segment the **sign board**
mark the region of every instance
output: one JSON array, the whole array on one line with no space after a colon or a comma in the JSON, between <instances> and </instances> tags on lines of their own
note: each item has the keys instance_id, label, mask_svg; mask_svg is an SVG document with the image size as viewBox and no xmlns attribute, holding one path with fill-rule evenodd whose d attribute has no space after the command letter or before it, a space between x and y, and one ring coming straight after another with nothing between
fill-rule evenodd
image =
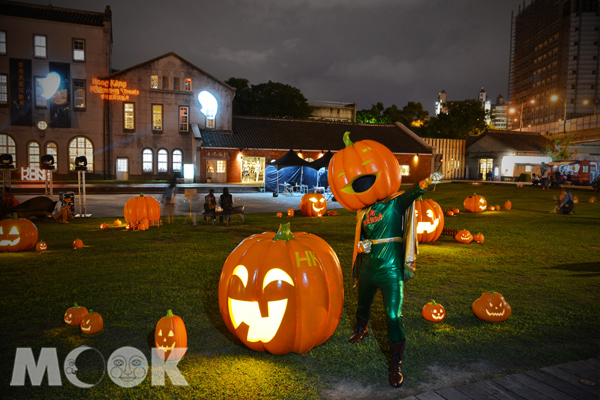
<instances>
[{"instance_id":1,"label":"sign board","mask_svg":"<svg viewBox=\"0 0 600 400\"><path fill-rule=\"evenodd\" d=\"M50 172L36 167L21 167L21 180L26 181L45 181L47 174Z\"/></svg>"},{"instance_id":2,"label":"sign board","mask_svg":"<svg viewBox=\"0 0 600 400\"><path fill-rule=\"evenodd\" d=\"M110 100L129 101L131 96L137 96L140 94L139 90L127 88L127 82L112 79L108 80L102 80L94 77L90 86L90 92L102 95L100 99Z\"/></svg>"},{"instance_id":3,"label":"sign board","mask_svg":"<svg viewBox=\"0 0 600 400\"><path fill-rule=\"evenodd\" d=\"M193 199L197 197L197 189L185 189L185 193L184 198L189 199Z\"/></svg>"}]
</instances>

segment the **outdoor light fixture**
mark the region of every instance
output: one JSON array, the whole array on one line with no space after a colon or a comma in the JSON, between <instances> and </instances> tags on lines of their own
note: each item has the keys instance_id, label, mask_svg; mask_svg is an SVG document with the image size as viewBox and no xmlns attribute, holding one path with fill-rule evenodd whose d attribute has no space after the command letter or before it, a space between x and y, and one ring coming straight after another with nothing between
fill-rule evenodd
<instances>
[{"instance_id":1,"label":"outdoor light fixture","mask_svg":"<svg viewBox=\"0 0 600 400\"><path fill-rule=\"evenodd\" d=\"M195 168L194 164L184 164L184 179L193 179L195 174Z\"/></svg>"},{"instance_id":2,"label":"outdoor light fixture","mask_svg":"<svg viewBox=\"0 0 600 400\"><path fill-rule=\"evenodd\" d=\"M42 79L42 86L43 92L39 95L47 99L52 97L58 89L61 81L60 75L55 72L51 72L45 77L47 78Z\"/></svg>"},{"instance_id":3,"label":"outdoor light fixture","mask_svg":"<svg viewBox=\"0 0 600 400\"><path fill-rule=\"evenodd\" d=\"M566 132L566 127L567 109L567 103L566 99L562 99L557 96L558 95L553 95L552 97L551 95L551 100L554 101L560 100L561 101L564 103L564 119L563 117L564 125L563 132Z\"/></svg>"},{"instance_id":4,"label":"outdoor light fixture","mask_svg":"<svg viewBox=\"0 0 600 400\"><path fill-rule=\"evenodd\" d=\"M84 156L77 156L75 160L75 170L78 171L87 171L87 158Z\"/></svg>"},{"instance_id":5,"label":"outdoor light fixture","mask_svg":"<svg viewBox=\"0 0 600 400\"><path fill-rule=\"evenodd\" d=\"M41 165L47 169L54 169L54 162L55 164L54 156L52 155L46 154L41 157Z\"/></svg>"}]
</instances>

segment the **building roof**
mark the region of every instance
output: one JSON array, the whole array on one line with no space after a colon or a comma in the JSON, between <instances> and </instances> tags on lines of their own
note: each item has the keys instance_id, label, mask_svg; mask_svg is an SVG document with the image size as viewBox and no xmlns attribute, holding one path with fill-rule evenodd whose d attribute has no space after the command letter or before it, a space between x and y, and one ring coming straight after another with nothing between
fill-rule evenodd
<instances>
[{"instance_id":1,"label":"building roof","mask_svg":"<svg viewBox=\"0 0 600 400\"><path fill-rule=\"evenodd\" d=\"M78 10L53 6L51 5L46 6L12 1L6 1L2 0L0 3L0 15L27 18L39 19L78 24L98 26L103 26L105 18L110 19L111 15L110 6L107 5L105 12L95 12Z\"/></svg>"},{"instance_id":2,"label":"building roof","mask_svg":"<svg viewBox=\"0 0 600 400\"><path fill-rule=\"evenodd\" d=\"M351 132L350 138L353 142L368 139L382 143L395 153L432 153L432 147L401 124L383 125L313 120L283 119L253 117L233 116L232 132L202 130L202 146L210 148L269 149L328 150L340 150L344 148L343 135L347 130Z\"/></svg>"},{"instance_id":3,"label":"building roof","mask_svg":"<svg viewBox=\"0 0 600 400\"><path fill-rule=\"evenodd\" d=\"M485 137L490 137L502 143L508 147L516 151L531 152L543 152L545 147L550 141L540 133L523 132L513 131L505 131L487 130L485 133L475 136L468 137L466 145L467 148Z\"/></svg>"}]
</instances>

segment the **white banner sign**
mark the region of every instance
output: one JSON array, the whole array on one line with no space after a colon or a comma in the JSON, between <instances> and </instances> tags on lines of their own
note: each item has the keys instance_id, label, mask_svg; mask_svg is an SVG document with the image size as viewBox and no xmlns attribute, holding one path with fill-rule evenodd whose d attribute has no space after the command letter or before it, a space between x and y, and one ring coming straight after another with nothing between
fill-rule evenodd
<instances>
[{"instance_id":1,"label":"white banner sign","mask_svg":"<svg viewBox=\"0 0 600 400\"><path fill-rule=\"evenodd\" d=\"M28 181L46 181L46 174L50 172L36 167L21 167L21 180Z\"/></svg>"}]
</instances>

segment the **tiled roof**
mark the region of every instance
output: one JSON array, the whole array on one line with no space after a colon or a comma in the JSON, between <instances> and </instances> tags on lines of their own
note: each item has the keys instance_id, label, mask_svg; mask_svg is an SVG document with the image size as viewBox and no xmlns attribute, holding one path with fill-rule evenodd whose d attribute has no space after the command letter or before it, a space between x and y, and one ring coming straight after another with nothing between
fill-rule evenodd
<instances>
[{"instance_id":1,"label":"tiled roof","mask_svg":"<svg viewBox=\"0 0 600 400\"><path fill-rule=\"evenodd\" d=\"M544 148L548 141L541 133L509 132L489 131L485 134L503 143L510 148L514 149L516 151L537 152L544 151Z\"/></svg>"},{"instance_id":2,"label":"tiled roof","mask_svg":"<svg viewBox=\"0 0 600 400\"><path fill-rule=\"evenodd\" d=\"M50 5L46 6L40 5L9 1L0 1L0 15L28 18L48 20L86 25L103 26L103 22L106 15L104 12L96 12L86 11L57 7ZM108 15L110 17L110 9L107 5Z\"/></svg>"},{"instance_id":3,"label":"tiled roof","mask_svg":"<svg viewBox=\"0 0 600 400\"><path fill-rule=\"evenodd\" d=\"M232 133L218 132L207 130L202 130L202 147L259 149L338 150L344 149L343 134L347 131L351 132L350 139L354 142L369 139L382 143L395 153L432 153L430 146L418 138L406 133L396 125L382 125L311 120L281 119L233 116Z\"/></svg>"}]
</instances>

